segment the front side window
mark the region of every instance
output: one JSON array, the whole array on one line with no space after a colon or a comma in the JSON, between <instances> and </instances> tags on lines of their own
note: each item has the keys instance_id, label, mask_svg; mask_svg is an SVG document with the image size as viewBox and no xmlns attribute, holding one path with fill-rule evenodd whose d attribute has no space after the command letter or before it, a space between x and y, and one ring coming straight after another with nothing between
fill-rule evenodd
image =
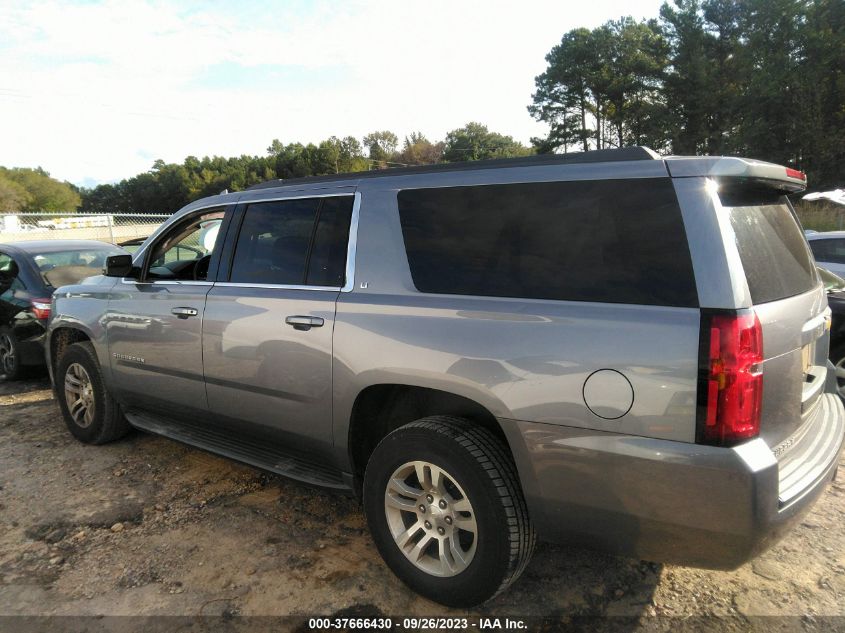
<instances>
[{"instance_id":1,"label":"front side window","mask_svg":"<svg viewBox=\"0 0 845 633\"><path fill-rule=\"evenodd\" d=\"M682 216L669 178L534 183L403 190L398 195L399 215L413 282L420 292L466 295L677 306L697 306L697 293Z\"/></svg>"},{"instance_id":2,"label":"front side window","mask_svg":"<svg viewBox=\"0 0 845 633\"><path fill-rule=\"evenodd\" d=\"M152 280L188 280L203 281L207 280L210 261L214 250L218 243L218 236L224 215L223 210L212 210L196 215L178 223L156 242L152 249L145 277Z\"/></svg>"},{"instance_id":3,"label":"front side window","mask_svg":"<svg viewBox=\"0 0 845 633\"><path fill-rule=\"evenodd\" d=\"M352 195L332 197L286 200L250 204L246 209L234 253L230 281L235 283L335 287L343 287L345 280L345 265L353 199Z\"/></svg>"}]
</instances>

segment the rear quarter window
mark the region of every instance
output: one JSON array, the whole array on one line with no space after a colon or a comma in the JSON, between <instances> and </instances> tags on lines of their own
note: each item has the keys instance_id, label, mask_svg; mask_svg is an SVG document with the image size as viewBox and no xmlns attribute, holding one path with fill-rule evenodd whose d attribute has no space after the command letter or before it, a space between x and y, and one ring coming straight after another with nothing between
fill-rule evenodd
<instances>
[{"instance_id":1,"label":"rear quarter window","mask_svg":"<svg viewBox=\"0 0 845 633\"><path fill-rule=\"evenodd\" d=\"M722 194L722 203L728 213L753 304L761 304L801 294L810 290L818 284L814 265L806 239L786 199L782 197Z\"/></svg>"},{"instance_id":2,"label":"rear quarter window","mask_svg":"<svg viewBox=\"0 0 845 633\"><path fill-rule=\"evenodd\" d=\"M399 214L413 282L419 291L429 293L678 306L697 306L697 294L688 246L679 207L669 178L535 183L404 190L398 193Z\"/></svg>"}]
</instances>

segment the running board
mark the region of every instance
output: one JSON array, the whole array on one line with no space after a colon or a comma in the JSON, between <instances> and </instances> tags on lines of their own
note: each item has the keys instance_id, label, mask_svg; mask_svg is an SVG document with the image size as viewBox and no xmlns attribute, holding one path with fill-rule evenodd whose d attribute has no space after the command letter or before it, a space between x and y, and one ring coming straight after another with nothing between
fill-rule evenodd
<instances>
[{"instance_id":1,"label":"running board","mask_svg":"<svg viewBox=\"0 0 845 633\"><path fill-rule=\"evenodd\" d=\"M179 421L131 409L124 413L128 421L135 427L144 431L159 435L299 481L315 486L351 493L351 488L341 473L323 465L312 462L279 449L268 442L263 442L249 438L238 437L222 430L192 422Z\"/></svg>"}]
</instances>

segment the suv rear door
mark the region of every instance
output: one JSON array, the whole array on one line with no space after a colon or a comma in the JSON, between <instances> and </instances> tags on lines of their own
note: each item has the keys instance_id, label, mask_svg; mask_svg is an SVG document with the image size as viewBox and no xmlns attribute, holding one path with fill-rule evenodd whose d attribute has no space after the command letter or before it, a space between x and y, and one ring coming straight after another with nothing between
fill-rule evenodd
<instances>
[{"instance_id":1,"label":"suv rear door","mask_svg":"<svg viewBox=\"0 0 845 633\"><path fill-rule=\"evenodd\" d=\"M328 194L292 195L286 198L247 202L240 205L227 243L228 261L208 296L203 331L204 372L210 410L217 423L237 427L239 433L308 445L323 450L332 443L332 342L336 299L346 280L347 252L354 201L354 188Z\"/></svg>"}]
</instances>

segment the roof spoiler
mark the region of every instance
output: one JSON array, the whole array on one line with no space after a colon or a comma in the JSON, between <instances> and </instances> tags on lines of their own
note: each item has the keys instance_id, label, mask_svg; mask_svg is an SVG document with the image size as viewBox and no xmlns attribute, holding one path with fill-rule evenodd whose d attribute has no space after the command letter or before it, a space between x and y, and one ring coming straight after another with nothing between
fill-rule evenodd
<instances>
[{"instance_id":1,"label":"roof spoiler","mask_svg":"<svg viewBox=\"0 0 845 633\"><path fill-rule=\"evenodd\" d=\"M806 175L798 170L768 162L732 157L669 157L664 159L671 177L708 177L718 179L736 179L790 194L802 191L807 187Z\"/></svg>"}]
</instances>

